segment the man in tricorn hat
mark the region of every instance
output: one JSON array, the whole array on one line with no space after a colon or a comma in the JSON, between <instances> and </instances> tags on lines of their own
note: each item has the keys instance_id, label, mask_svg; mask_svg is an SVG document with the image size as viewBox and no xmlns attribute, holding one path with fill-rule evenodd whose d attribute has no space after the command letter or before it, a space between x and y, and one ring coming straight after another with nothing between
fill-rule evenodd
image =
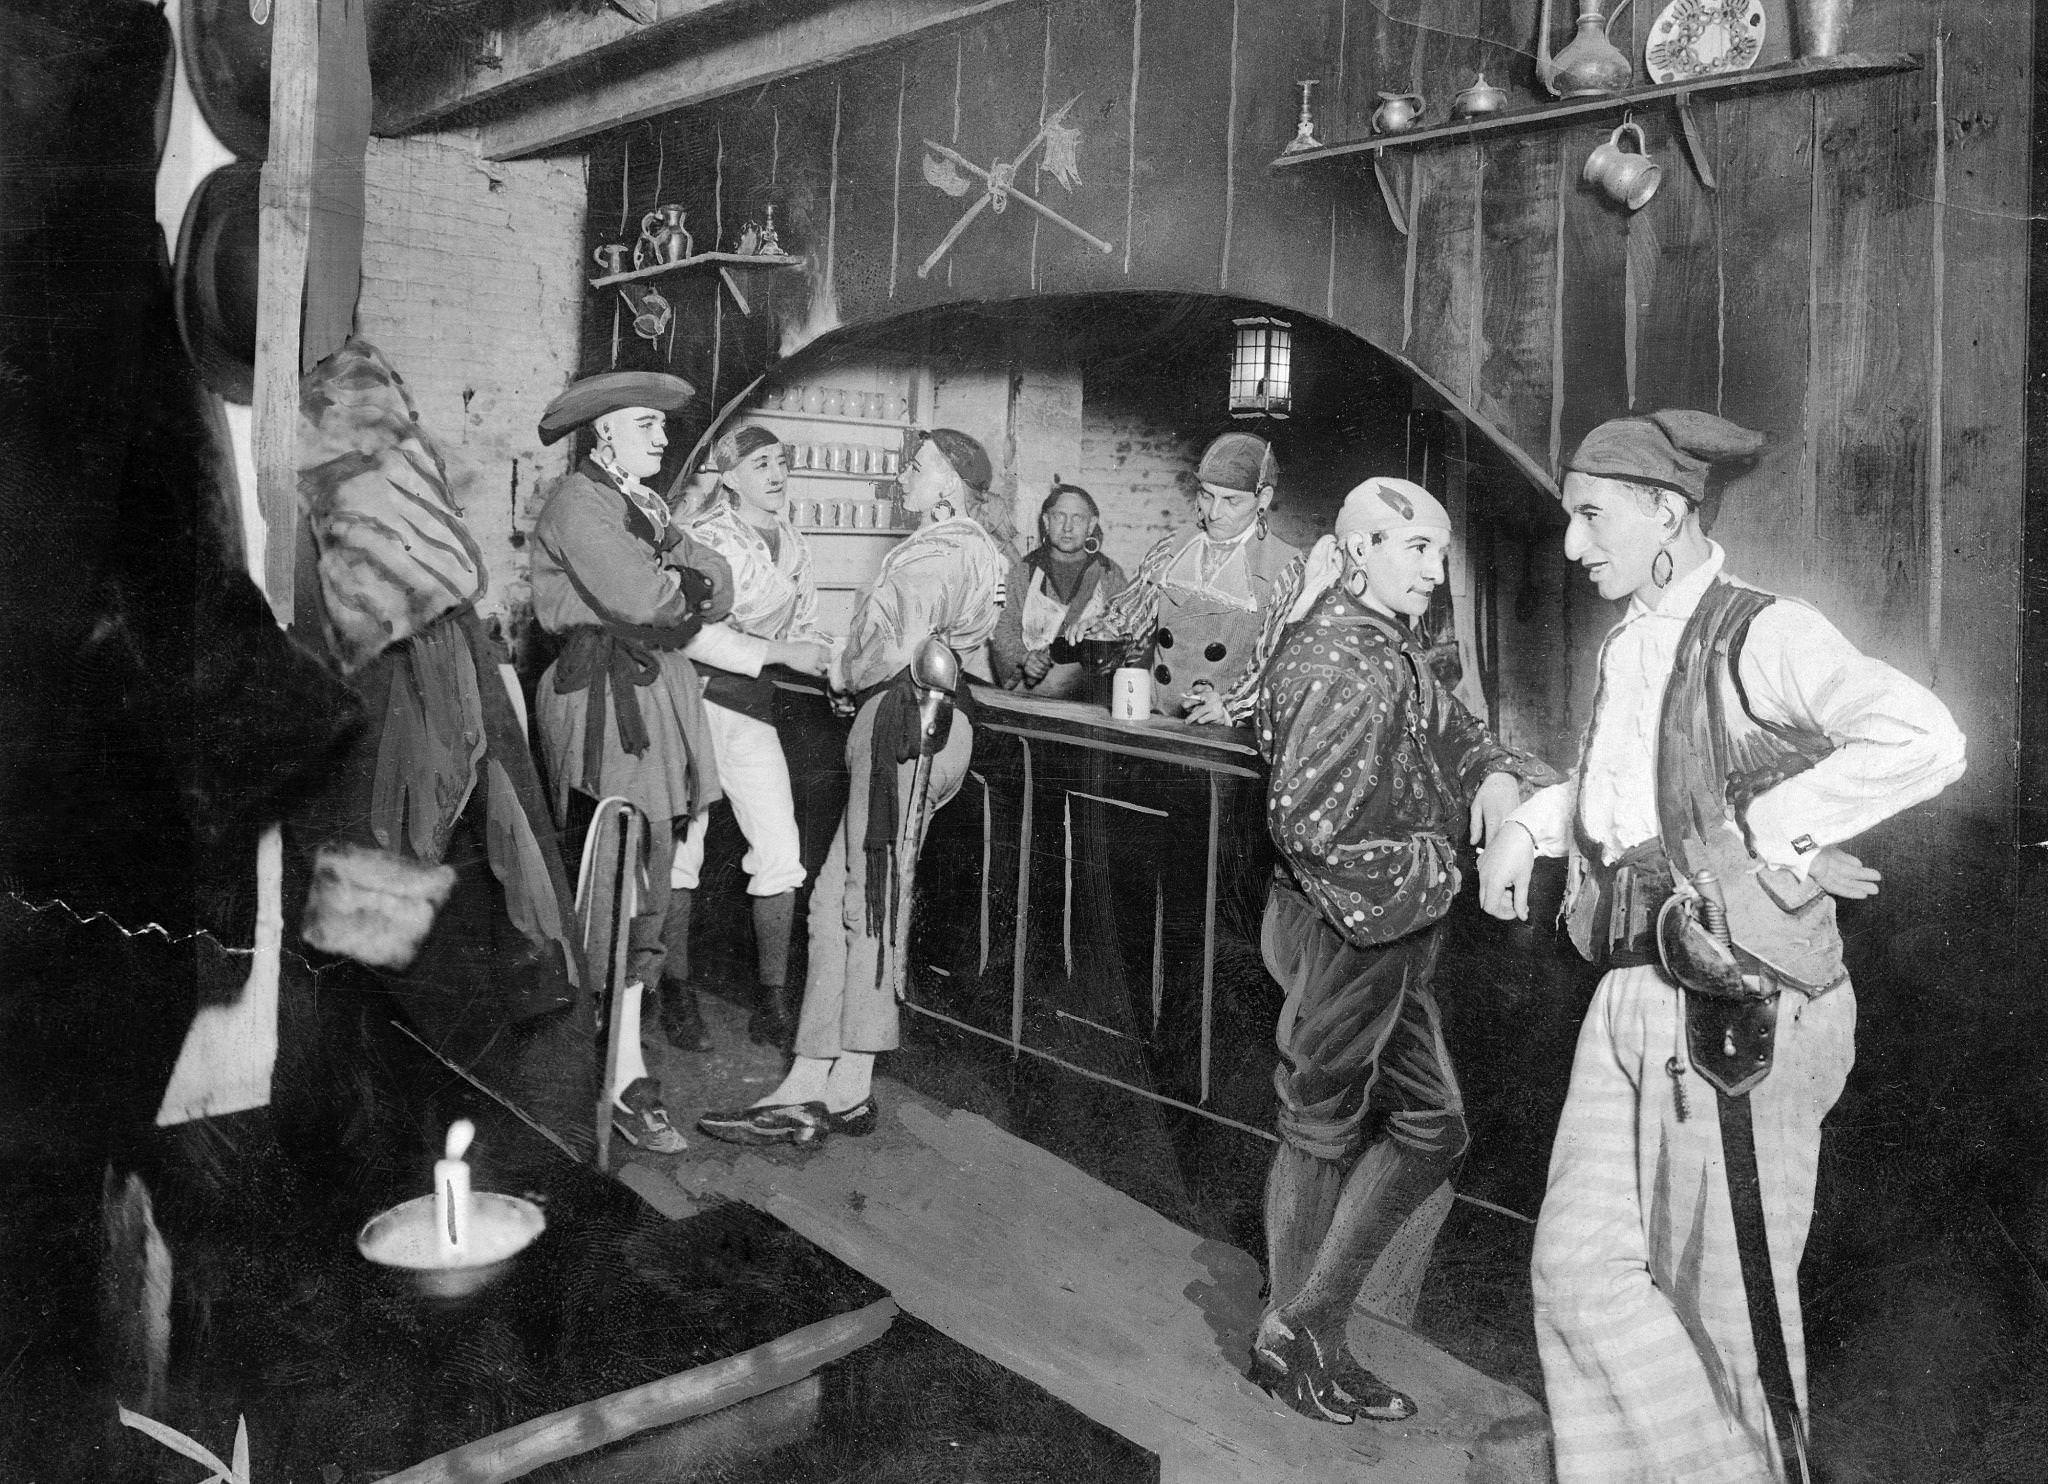
<instances>
[{"instance_id":1,"label":"man in tricorn hat","mask_svg":"<svg viewBox=\"0 0 2048 1484\"><path fill-rule=\"evenodd\" d=\"M1566 556L1582 565L1602 596L1628 606L1602 648L1595 710L1575 775L1524 803L1480 859L1481 903L1498 918L1525 918L1534 856L1570 854L1566 919L1580 953L1606 969L1581 1030L1534 1245L1535 1318L1561 1482L1806 1479L1803 1352L1797 1277L1813 1203L1821 1121L1839 1095L1853 1058L1854 998L1843 964L1832 899L1871 897L1880 879L1840 845L1952 783L1964 769L1964 740L1938 698L1893 668L1860 653L1816 610L1735 581L1699 515L1716 467L1753 457L1763 437L1704 412L1666 411L1611 420L1590 432L1565 466Z\"/></svg>"},{"instance_id":2,"label":"man in tricorn hat","mask_svg":"<svg viewBox=\"0 0 2048 1484\"><path fill-rule=\"evenodd\" d=\"M1399 1420L1416 1411L1412 1400L1365 1368L1349 1351L1345 1326L1375 1262L1404 1227L1425 1243L1434 1236L1432 1196L1450 1179L1467 1145L1466 1124L1432 983L1445 919L1460 888L1456 841L1468 831L1476 844L1496 833L1527 790L1557 779L1546 765L1501 743L1436 680L1415 627L1444 578L1452 527L1444 507L1419 484L1375 477L1349 492L1334 526L1308 559L1308 577L1258 694L1254 725L1270 770L1266 817L1282 861L1266 901L1261 950L1286 995L1277 1026L1278 1143L1265 1190L1270 1296L1252 1351L1252 1379L1305 1415L1322 1421Z\"/></svg>"},{"instance_id":3,"label":"man in tricorn hat","mask_svg":"<svg viewBox=\"0 0 2048 1484\"><path fill-rule=\"evenodd\" d=\"M549 445L588 424L596 435L593 451L551 487L533 532L532 585L536 620L565 644L539 685L535 709L558 812L573 829L603 797L622 796L647 816L649 844L645 886L631 929L628 992L621 996L621 1068L612 1091L614 1124L633 1143L667 1154L683 1148L640 1051L641 990L659 985L664 956L662 937L677 825L721 797L697 679L685 649L733 672L757 675L765 655L718 622L731 611L732 587L728 563L675 524L665 501L642 481L657 475L667 443L666 418L694 394L688 382L662 372L613 372L585 378L565 389L543 412L538 433Z\"/></svg>"}]
</instances>

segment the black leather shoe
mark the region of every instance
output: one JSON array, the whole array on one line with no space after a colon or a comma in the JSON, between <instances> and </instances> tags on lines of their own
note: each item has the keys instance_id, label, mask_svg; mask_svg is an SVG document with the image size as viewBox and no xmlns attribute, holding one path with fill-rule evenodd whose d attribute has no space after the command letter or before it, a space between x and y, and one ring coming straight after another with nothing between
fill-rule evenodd
<instances>
[{"instance_id":1,"label":"black leather shoe","mask_svg":"<svg viewBox=\"0 0 2048 1484\"><path fill-rule=\"evenodd\" d=\"M1283 1339L1254 1342L1249 1379L1295 1411L1311 1419L1337 1425L1351 1425L1360 1414L1356 1400L1339 1385L1314 1340L1304 1326Z\"/></svg>"},{"instance_id":2,"label":"black leather shoe","mask_svg":"<svg viewBox=\"0 0 2048 1484\"><path fill-rule=\"evenodd\" d=\"M748 1035L752 1041L786 1051L794 1036L795 1020L791 1010L788 987L784 985L757 984L755 991L755 1006L748 1023Z\"/></svg>"},{"instance_id":3,"label":"black leather shoe","mask_svg":"<svg viewBox=\"0 0 2048 1484\"><path fill-rule=\"evenodd\" d=\"M1338 1345L1328 1370L1338 1387L1350 1400L1350 1409L1357 1417L1381 1421L1398 1421L1413 1416L1418 1409L1413 1399L1389 1385L1361 1363L1343 1345Z\"/></svg>"},{"instance_id":4,"label":"black leather shoe","mask_svg":"<svg viewBox=\"0 0 2048 1484\"><path fill-rule=\"evenodd\" d=\"M872 1133L877 1126L880 1106L874 1096L870 1095L863 1102L844 1112L827 1112L828 1132L854 1137L864 1136Z\"/></svg>"},{"instance_id":5,"label":"black leather shoe","mask_svg":"<svg viewBox=\"0 0 2048 1484\"><path fill-rule=\"evenodd\" d=\"M743 1145L761 1145L784 1143L805 1146L821 1142L828 1132L830 1117L822 1101L796 1104L778 1104L710 1112L698 1120L697 1129L708 1136L725 1142Z\"/></svg>"},{"instance_id":6,"label":"black leather shoe","mask_svg":"<svg viewBox=\"0 0 2048 1484\"><path fill-rule=\"evenodd\" d=\"M703 1020L695 988L690 983L664 978L661 988L660 1023L662 1032L669 1045L678 1051L705 1052L712 1049L712 1043Z\"/></svg>"}]
</instances>

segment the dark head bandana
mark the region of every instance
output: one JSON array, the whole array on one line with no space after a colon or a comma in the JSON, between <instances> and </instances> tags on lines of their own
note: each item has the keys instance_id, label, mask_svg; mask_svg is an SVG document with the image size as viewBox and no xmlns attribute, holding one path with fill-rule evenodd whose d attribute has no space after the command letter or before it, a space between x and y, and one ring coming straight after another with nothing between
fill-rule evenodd
<instances>
[{"instance_id":1,"label":"dark head bandana","mask_svg":"<svg viewBox=\"0 0 2048 1484\"><path fill-rule=\"evenodd\" d=\"M1277 483L1279 471L1277 460L1270 444L1254 434L1234 431L1222 434L1208 444L1201 457L1195 474L1199 483L1233 491L1252 492Z\"/></svg>"},{"instance_id":2,"label":"dark head bandana","mask_svg":"<svg viewBox=\"0 0 2048 1484\"><path fill-rule=\"evenodd\" d=\"M1696 504L1703 499L1712 469L1718 466L1752 460L1766 441L1763 435L1706 412L1677 409L1609 420L1590 431L1566 463L1566 471L1669 489Z\"/></svg>"}]
</instances>

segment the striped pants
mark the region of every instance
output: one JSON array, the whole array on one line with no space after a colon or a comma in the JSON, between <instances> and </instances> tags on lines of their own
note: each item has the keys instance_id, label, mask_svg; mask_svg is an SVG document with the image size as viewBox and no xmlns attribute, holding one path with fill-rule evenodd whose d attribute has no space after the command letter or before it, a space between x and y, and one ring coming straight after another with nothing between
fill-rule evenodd
<instances>
[{"instance_id":1,"label":"striped pants","mask_svg":"<svg viewBox=\"0 0 2048 1484\"><path fill-rule=\"evenodd\" d=\"M1666 1060L1682 1047L1680 992L1652 966L1612 970L1601 980L1582 1027L1538 1223L1532 1264L1537 1338L1554 1433L1558 1484L1751 1484L1782 1479L1750 1332L1727 1188L1714 1090L1684 1063L1687 1117L1680 1119ZM1803 1409L1807 1395L1797 1275L1812 1214L1821 1122L1838 1097L1852 1062L1856 1003L1847 983L1813 1000L1789 991L1781 999L1773 1071L1750 1096L1772 1266L1795 1386Z\"/></svg>"}]
</instances>

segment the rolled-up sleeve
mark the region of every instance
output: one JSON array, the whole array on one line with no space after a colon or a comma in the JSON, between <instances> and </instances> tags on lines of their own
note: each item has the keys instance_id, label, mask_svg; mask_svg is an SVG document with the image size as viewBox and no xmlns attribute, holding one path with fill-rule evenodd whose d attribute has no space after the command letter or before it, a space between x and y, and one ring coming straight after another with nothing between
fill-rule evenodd
<instances>
[{"instance_id":1,"label":"rolled-up sleeve","mask_svg":"<svg viewBox=\"0 0 2048 1484\"><path fill-rule=\"evenodd\" d=\"M1772 787L1750 803L1746 822L1757 852L1767 863L1805 875L1819 849L1852 838L1892 815L1933 797L1964 773L1966 742L1946 706L1929 689L1892 667L1860 652L1820 613L1796 601L1779 600L1754 619L1742 651L1739 672L1751 712L1759 721L1824 733L1836 749L1811 767Z\"/></svg>"},{"instance_id":2,"label":"rolled-up sleeve","mask_svg":"<svg viewBox=\"0 0 2048 1484\"><path fill-rule=\"evenodd\" d=\"M1577 805L1578 776L1575 772L1562 782L1539 789L1510 814L1508 823L1519 824L1528 831L1535 843L1538 854L1545 857L1564 856L1569 849L1573 819Z\"/></svg>"}]
</instances>

